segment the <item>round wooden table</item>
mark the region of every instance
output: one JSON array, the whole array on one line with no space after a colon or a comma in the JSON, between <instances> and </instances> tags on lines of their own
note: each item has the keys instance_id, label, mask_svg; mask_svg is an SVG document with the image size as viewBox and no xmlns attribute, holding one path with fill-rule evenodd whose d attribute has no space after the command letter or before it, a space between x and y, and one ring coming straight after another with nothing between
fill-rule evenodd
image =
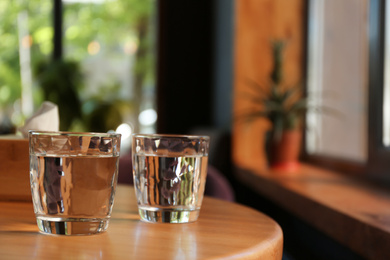
<instances>
[{"instance_id":1,"label":"round wooden table","mask_svg":"<svg viewBox=\"0 0 390 260\"><path fill-rule=\"evenodd\" d=\"M133 186L118 185L112 216L107 232L100 234L88 236L71 236L47 235L39 233L35 220L32 204L23 202L0 202L0 259L7 259L212 259L282 259L283 235L280 226L270 218L260 212L238 204L215 199L208 197L204 198L200 216L196 222L187 224L154 224L141 222L138 215Z\"/></svg>"}]
</instances>

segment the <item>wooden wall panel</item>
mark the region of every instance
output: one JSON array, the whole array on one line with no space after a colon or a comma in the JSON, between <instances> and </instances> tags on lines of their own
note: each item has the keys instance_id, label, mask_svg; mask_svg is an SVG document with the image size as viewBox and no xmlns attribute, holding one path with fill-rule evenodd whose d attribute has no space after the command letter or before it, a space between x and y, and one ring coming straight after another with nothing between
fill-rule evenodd
<instances>
[{"instance_id":1,"label":"wooden wall panel","mask_svg":"<svg viewBox=\"0 0 390 260\"><path fill-rule=\"evenodd\" d=\"M288 43L285 53L284 73L286 86L303 81L304 69L304 61L306 10L306 0L236 0L235 19L234 90L234 107L233 114L235 119L241 113L252 107L249 101L241 96L241 93L249 89L247 81L253 80L266 87L272 67L271 41L277 39L285 39ZM264 149L265 134L270 125L265 119L259 119L252 122L246 122L234 119L233 128L233 160L235 165L249 169L263 169L267 167L267 162Z\"/></svg>"}]
</instances>

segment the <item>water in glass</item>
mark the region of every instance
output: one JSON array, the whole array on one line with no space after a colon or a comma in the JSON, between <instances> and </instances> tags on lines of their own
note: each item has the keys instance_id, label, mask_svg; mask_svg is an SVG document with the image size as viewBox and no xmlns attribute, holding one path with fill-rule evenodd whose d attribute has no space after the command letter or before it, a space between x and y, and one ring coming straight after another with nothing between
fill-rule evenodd
<instances>
[{"instance_id":1,"label":"water in glass","mask_svg":"<svg viewBox=\"0 0 390 260\"><path fill-rule=\"evenodd\" d=\"M207 170L208 157L200 155L188 156L160 155L134 154L134 182L137 195L139 212L142 220L153 222L159 222L182 223L195 221L198 217L203 197Z\"/></svg>"}]
</instances>

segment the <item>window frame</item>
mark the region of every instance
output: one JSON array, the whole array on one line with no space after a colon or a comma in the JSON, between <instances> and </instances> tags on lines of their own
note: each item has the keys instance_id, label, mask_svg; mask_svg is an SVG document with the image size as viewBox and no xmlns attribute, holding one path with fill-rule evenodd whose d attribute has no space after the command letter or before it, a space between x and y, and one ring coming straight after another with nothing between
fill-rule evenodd
<instances>
[{"instance_id":1,"label":"window frame","mask_svg":"<svg viewBox=\"0 0 390 260\"><path fill-rule=\"evenodd\" d=\"M370 32L369 37L370 41L369 56L369 127L368 125L369 133L369 148L368 169L370 174L386 177L386 168L390 170L390 147L385 147L382 142L383 130L383 105L384 83L384 76L385 62L384 58L385 50L384 45L385 47L385 0L370 0L370 9L369 28ZM385 179L390 178L390 175Z\"/></svg>"}]
</instances>

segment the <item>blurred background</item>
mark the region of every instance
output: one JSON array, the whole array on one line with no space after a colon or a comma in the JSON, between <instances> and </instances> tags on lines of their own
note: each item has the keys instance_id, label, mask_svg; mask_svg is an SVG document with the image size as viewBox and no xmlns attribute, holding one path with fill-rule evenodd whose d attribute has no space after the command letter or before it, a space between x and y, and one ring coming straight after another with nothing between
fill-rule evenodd
<instances>
[{"instance_id":1,"label":"blurred background","mask_svg":"<svg viewBox=\"0 0 390 260\"><path fill-rule=\"evenodd\" d=\"M233 1L184 1L128 0L21 0L19 1L0 1L0 134L14 134L44 101L50 101L58 105L60 117L60 131L93 131L97 132L118 131L122 133L125 141L131 132L154 133L189 133L195 129L217 125L228 132L231 127L231 110L233 39Z\"/></svg>"}]
</instances>

